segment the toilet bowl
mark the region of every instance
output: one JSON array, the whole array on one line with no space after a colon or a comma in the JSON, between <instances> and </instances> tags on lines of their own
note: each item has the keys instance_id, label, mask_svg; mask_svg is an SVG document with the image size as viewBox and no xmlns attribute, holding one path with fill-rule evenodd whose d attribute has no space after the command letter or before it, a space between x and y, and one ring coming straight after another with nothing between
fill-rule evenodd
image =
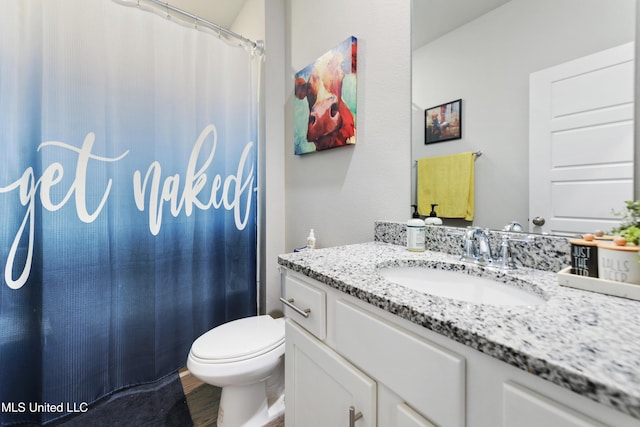
<instances>
[{"instance_id":1,"label":"toilet bowl","mask_svg":"<svg viewBox=\"0 0 640 427\"><path fill-rule=\"evenodd\" d=\"M274 319L270 316L264 315L235 320L219 326L205 333L193 342L187 361L187 368L195 377L206 383L222 388L217 425L221 427L262 427L284 412L284 390L283 377L285 337L284 318Z\"/></svg>"}]
</instances>

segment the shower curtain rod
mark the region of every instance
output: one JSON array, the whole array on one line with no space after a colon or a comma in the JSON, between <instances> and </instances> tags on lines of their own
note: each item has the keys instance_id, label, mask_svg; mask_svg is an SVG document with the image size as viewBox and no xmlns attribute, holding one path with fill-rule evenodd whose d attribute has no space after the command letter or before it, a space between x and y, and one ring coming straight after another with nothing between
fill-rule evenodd
<instances>
[{"instance_id":1,"label":"shower curtain rod","mask_svg":"<svg viewBox=\"0 0 640 427\"><path fill-rule=\"evenodd\" d=\"M264 42L261 40L254 41L241 35L200 17L170 4L169 3L157 0L143 0L151 3L183 16L203 25L212 29L220 34L238 39L243 43L251 46L254 51L260 55L263 55L264 51ZM138 0L138 4L139 6L140 0Z\"/></svg>"}]
</instances>

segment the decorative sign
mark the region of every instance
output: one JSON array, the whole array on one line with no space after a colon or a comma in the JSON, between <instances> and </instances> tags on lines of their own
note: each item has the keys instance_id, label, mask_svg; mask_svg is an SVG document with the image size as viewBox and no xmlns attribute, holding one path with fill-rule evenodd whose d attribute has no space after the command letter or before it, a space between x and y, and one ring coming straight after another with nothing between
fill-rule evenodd
<instances>
[{"instance_id":1,"label":"decorative sign","mask_svg":"<svg viewBox=\"0 0 640 427\"><path fill-rule=\"evenodd\" d=\"M598 277L598 250L597 243L593 242L589 242L581 239L574 239L570 241L571 245L571 273L577 275L593 277Z\"/></svg>"}]
</instances>

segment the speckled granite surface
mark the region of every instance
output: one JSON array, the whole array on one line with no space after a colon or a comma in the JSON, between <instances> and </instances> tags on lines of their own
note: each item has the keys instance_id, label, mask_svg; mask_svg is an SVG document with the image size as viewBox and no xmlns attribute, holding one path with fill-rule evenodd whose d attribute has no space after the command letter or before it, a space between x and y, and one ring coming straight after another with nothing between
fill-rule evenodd
<instances>
[{"instance_id":1,"label":"speckled granite surface","mask_svg":"<svg viewBox=\"0 0 640 427\"><path fill-rule=\"evenodd\" d=\"M517 233L497 231L489 231L490 240L493 248L497 248L502 235L508 235L511 239L512 255L518 265L540 270L557 272L570 264L570 244L567 238L544 235L529 235L525 233ZM461 255L462 241L461 233L466 229L441 226L428 226L426 230L426 248L455 255ZM374 240L403 246L406 245L406 223L386 221L377 221L374 226ZM533 241L529 242L517 241L530 236Z\"/></svg>"},{"instance_id":2,"label":"speckled granite surface","mask_svg":"<svg viewBox=\"0 0 640 427\"><path fill-rule=\"evenodd\" d=\"M506 273L459 262L457 256L441 252L430 251L415 253L407 251L404 246L377 241L366 243L281 255L278 262L284 266L484 353L634 417L640 419L640 302L558 286L555 272L522 268ZM425 266L462 271L466 273L493 278L534 292L546 299L544 304L533 306L503 306L477 305L425 294L391 283L378 274L377 269L383 266L400 266L405 265Z\"/></svg>"}]
</instances>

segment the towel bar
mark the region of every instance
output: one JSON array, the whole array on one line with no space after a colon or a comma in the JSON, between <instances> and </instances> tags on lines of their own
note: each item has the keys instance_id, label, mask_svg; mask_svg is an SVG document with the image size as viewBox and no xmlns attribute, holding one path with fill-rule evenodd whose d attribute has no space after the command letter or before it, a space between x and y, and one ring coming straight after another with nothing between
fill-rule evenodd
<instances>
[{"instance_id":1,"label":"towel bar","mask_svg":"<svg viewBox=\"0 0 640 427\"><path fill-rule=\"evenodd\" d=\"M483 155L482 151L479 150L473 153L474 157L474 160ZM414 167L417 164L418 160L414 160Z\"/></svg>"}]
</instances>

